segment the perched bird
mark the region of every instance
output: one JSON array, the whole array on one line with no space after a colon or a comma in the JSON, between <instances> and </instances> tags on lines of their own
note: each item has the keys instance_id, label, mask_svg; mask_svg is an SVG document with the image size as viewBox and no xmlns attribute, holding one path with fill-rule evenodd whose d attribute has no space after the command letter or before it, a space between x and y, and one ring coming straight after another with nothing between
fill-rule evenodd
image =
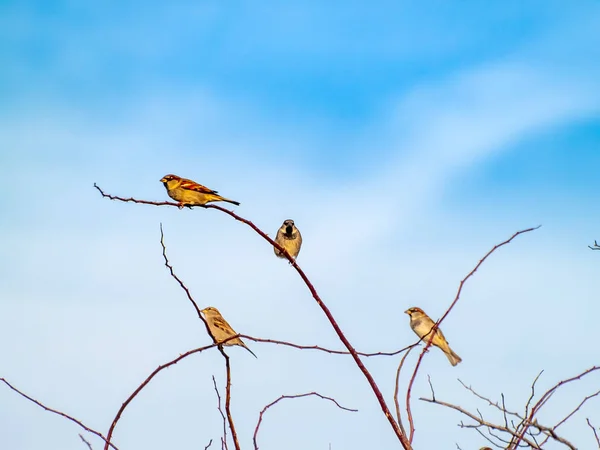
<instances>
[{"instance_id":1,"label":"perched bird","mask_svg":"<svg viewBox=\"0 0 600 450\"><path fill-rule=\"evenodd\" d=\"M296 227L293 220L289 219L283 222L277 233L275 242L284 248L289 253L292 258L296 259L300 251L302 243L302 237L299 231ZM281 258L285 258L283 253L275 247L274 248L275 255Z\"/></svg>"},{"instance_id":2,"label":"perched bird","mask_svg":"<svg viewBox=\"0 0 600 450\"><path fill-rule=\"evenodd\" d=\"M423 342L426 343L432 338L430 332L435 323L423 310L417 307L412 307L404 312L410 316L410 325L412 329ZM452 366L456 366L462 360L450 347L441 330L437 328L434 333L432 341L432 345L441 349L446 355Z\"/></svg>"},{"instance_id":3,"label":"perched bird","mask_svg":"<svg viewBox=\"0 0 600 450\"><path fill-rule=\"evenodd\" d=\"M228 202L238 206L241 203L220 196L217 192L206 187L191 180L180 177L172 174L167 174L160 180L164 185L170 198L179 202L179 208L186 206L204 205L209 202L222 201Z\"/></svg>"},{"instance_id":4,"label":"perched bird","mask_svg":"<svg viewBox=\"0 0 600 450\"><path fill-rule=\"evenodd\" d=\"M204 315L214 342L218 344L224 340L237 334L223 317L217 309L213 307L208 307L201 310ZM256 356L245 344L239 337L226 341L223 345L229 346L236 345L242 346L256 357Z\"/></svg>"}]
</instances>

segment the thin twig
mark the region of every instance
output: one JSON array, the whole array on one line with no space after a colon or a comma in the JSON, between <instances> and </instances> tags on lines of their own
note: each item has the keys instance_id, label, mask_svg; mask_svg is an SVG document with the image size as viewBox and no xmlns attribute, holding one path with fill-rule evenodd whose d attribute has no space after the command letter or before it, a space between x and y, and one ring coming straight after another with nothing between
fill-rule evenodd
<instances>
[{"instance_id":1,"label":"thin twig","mask_svg":"<svg viewBox=\"0 0 600 450\"><path fill-rule=\"evenodd\" d=\"M450 408L460 412L470 418L478 424L476 425L470 425L461 423L461 428L473 428L478 429L479 426L484 426L488 428L494 429L505 432L512 435L516 434L516 432L506 427L488 422L477 416L465 410L461 407L456 405L441 401L436 399L420 398L420 400L430 403L436 404ZM522 440L533 448L537 448L537 446L532 442L525 438ZM491 443L495 444L490 440Z\"/></svg>"},{"instance_id":2,"label":"thin twig","mask_svg":"<svg viewBox=\"0 0 600 450\"><path fill-rule=\"evenodd\" d=\"M106 444L106 450L108 450L109 443L110 439L109 437L105 438L103 434L90 428L77 419L67 414L52 408L48 407L37 400L33 398L21 391L15 387L4 378L0 378L1 383L2 382L15 392L26 399L42 408L47 411L63 417L75 423L83 429L90 433L94 434L103 440ZM113 444L109 445L115 450L119 449Z\"/></svg>"},{"instance_id":3,"label":"thin twig","mask_svg":"<svg viewBox=\"0 0 600 450\"><path fill-rule=\"evenodd\" d=\"M406 402L409 419L412 423L412 415L410 412L410 403L412 388L417 374L423 358L428 349L432 343L435 331L452 310L460 298L464 284L474 275L481 265L485 262L487 258L499 248L508 244L519 235L533 231L538 229L541 225L539 226L530 228L519 231L515 233L508 239L496 245L490 250L486 254L467 275L460 283L455 297L453 301L441 318L436 322L429 332L430 336L418 359L412 376L409 383L406 396ZM411 427L409 442L412 443L414 436L414 427Z\"/></svg>"},{"instance_id":4,"label":"thin twig","mask_svg":"<svg viewBox=\"0 0 600 450\"><path fill-rule=\"evenodd\" d=\"M87 446L89 450L93 450L93 448L91 444L84 438L82 434L78 434L80 438Z\"/></svg>"},{"instance_id":5,"label":"thin twig","mask_svg":"<svg viewBox=\"0 0 600 450\"><path fill-rule=\"evenodd\" d=\"M403 433L406 435L406 433L401 417L399 402L398 398L399 394L399 386L400 374L405 361L407 357L412 350L418 343L408 347L408 351L402 357L397 369L396 374L394 396L394 401L396 412L397 417L397 421Z\"/></svg>"},{"instance_id":6,"label":"thin twig","mask_svg":"<svg viewBox=\"0 0 600 450\"><path fill-rule=\"evenodd\" d=\"M208 450L212 444L213 440L214 439L210 439L209 443L205 446L204 450Z\"/></svg>"},{"instance_id":7,"label":"thin twig","mask_svg":"<svg viewBox=\"0 0 600 450\"><path fill-rule=\"evenodd\" d=\"M171 276L173 277L184 291L187 297L192 304L198 316L202 321L206 329L208 335L212 337L208 324L196 302L193 298L188 288L178 276L176 275L172 266L170 263L166 253L166 245L164 241L164 235L162 223L160 225L160 242L162 249L162 253L165 265L169 271Z\"/></svg>"},{"instance_id":8,"label":"thin twig","mask_svg":"<svg viewBox=\"0 0 600 450\"><path fill-rule=\"evenodd\" d=\"M309 393L290 395L282 395L278 398L264 407L259 414L259 417L255 429L253 437L254 449L257 450L259 449L257 441L258 432L262 423L264 413L270 408L276 404L280 401L284 399L293 399L306 397L311 396L316 396L322 399L332 402L340 409L352 412L356 412L359 410L345 407L339 404L335 399L330 397L324 396L316 392L309 392Z\"/></svg>"},{"instance_id":9,"label":"thin twig","mask_svg":"<svg viewBox=\"0 0 600 450\"><path fill-rule=\"evenodd\" d=\"M225 415L221 407L221 398L216 382L214 375L212 377L215 392L217 396L218 402L218 410L222 418L223 428L223 435L221 440L222 446L225 450L228 450L227 441L227 423Z\"/></svg>"},{"instance_id":10,"label":"thin twig","mask_svg":"<svg viewBox=\"0 0 600 450\"><path fill-rule=\"evenodd\" d=\"M230 406L231 400L231 372L230 361L228 356L223 350L222 346L218 346L219 350L225 359L226 367L226 372L227 380L226 385L225 408L226 413L232 437L234 444L236 450L240 450L240 446L235 426L231 412Z\"/></svg>"},{"instance_id":11,"label":"thin twig","mask_svg":"<svg viewBox=\"0 0 600 450\"><path fill-rule=\"evenodd\" d=\"M270 343L287 346L303 350L316 350L338 355L351 355L351 353L347 351L328 349L317 345L307 346L279 340L253 337L239 333L239 337L257 342ZM357 354L365 357L388 356L394 356L409 350L417 345L419 343L415 343L398 350L391 352L375 352L373 353L357 352Z\"/></svg>"},{"instance_id":12,"label":"thin twig","mask_svg":"<svg viewBox=\"0 0 600 450\"><path fill-rule=\"evenodd\" d=\"M519 434L515 436L515 439L509 449L517 449L519 444L530 426L534 424L534 416L546 403L549 399L560 387L573 381L579 380L583 377L591 373L600 369L600 366L594 366L573 377L560 381L555 385L544 393L535 405L534 405L524 423ZM533 425L539 428L537 424Z\"/></svg>"},{"instance_id":13,"label":"thin twig","mask_svg":"<svg viewBox=\"0 0 600 450\"><path fill-rule=\"evenodd\" d=\"M356 351L344 334L329 309L321 299L313 285L304 272L297 263L285 249L277 243L250 221L229 210L217 205L210 204L203 207L207 209L216 209L230 216L236 220L245 224L251 228L272 246L279 250L282 254L290 263L301 277L313 297L326 316L337 335L347 349L351 354L356 364L367 380L383 412L404 449L411 450L412 446L393 417L380 389L371 374L361 360ZM102 189L94 183L94 187L99 191L102 196L114 200L154 205L157 206L174 206L178 207L181 205L170 202L153 202L115 196L104 193Z\"/></svg>"},{"instance_id":14,"label":"thin twig","mask_svg":"<svg viewBox=\"0 0 600 450\"><path fill-rule=\"evenodd\" d=\"M600 448L600 438L595 428L591 423L589 419L590 418L586 418L586 421L588 425L592 430L597 443L599 450Z\"/></svg>"}]
</instances>

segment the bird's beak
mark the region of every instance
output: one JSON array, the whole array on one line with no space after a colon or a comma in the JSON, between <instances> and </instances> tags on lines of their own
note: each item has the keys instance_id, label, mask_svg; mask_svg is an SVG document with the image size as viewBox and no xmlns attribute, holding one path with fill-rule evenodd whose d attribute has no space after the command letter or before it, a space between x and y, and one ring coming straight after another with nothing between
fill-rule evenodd
<instances>
[{"instance_id":1,"label":"bird's beak","mask_svg":"<svg viewBox=\"0 0 600 450\"><path fill-rule=\"evenodd\" d=\"M163 177L164 178L161 178L160 182L164 183L168 181Z\"/></svg>"},{"instance_id":2,"label":"bird's beak","mask_svg":"<svg viewBox=\"0 0 600 450\"><path fill-rule=\"evenodd\" d=\"M404 311L404 313L410 315L410 311L409 310L405 310L407 311Z\"/></svg>"}]
</instances>

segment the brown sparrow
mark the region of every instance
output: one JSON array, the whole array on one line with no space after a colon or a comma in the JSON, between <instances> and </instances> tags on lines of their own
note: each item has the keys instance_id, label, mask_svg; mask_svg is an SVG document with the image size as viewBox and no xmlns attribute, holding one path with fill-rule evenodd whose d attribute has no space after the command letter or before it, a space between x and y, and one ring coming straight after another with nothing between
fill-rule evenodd
<instances>
[{"instance_id":1,"label":"brown sparrow","mask_svg":"<svg viewBox=\"0 0 600 450\"><path fill-rule=\"evenodd\" d=\"M164 185L170 198L178 201L180 209L186 206L204 205L209 202L222 201L228 202L238 206L241 203L220 196L217 192L206 187L191 180L180 177L172 174L167 174L160 180Z\"/></svg>"},{"instance_id":2,"label":"brown sparrow","mask_svg":"<svg viewBox=\"0 0 600 450\"><path fill-rule=\"evenodd\" d=\"M293 220L289 219L283 222L277 233L275 242L284 248L289 253L292 258L296 259L300 251L302 243L302 237L299 231L296 227ZM284 254L281 251L274 247L275 255L281 258L285 258Z\"/></svg>"},{"instance_id":3,"label":"brown sparrow","mask_svg":"<svg viewBox=\"0 0 600 450\"><path fill-rule=\"evenodd\" d=\"M237 334L223 317L217 309L213 307L208 307L200 311L204 314L204 315L214 342L218 344L224 340ZM242 346L256 357L256 356L245 344L239 337L226 341L223 345L229 346L236 345Z\"/></svg>"},{"instance_id":4,"label":"brown sparrow","mask_svg":"<svg viewBox=\"0 0 600 450\"><path fill-rule=\"evenodd\" d=\"M417 336L426 344L431 338L430 332L435 323L423 310L417 307L412 307L404 312L410 316L410 326ZM441 330L437 328L434 333L432 338L431 345L438 347L445 353L452 366L456 366L462 360L450 347Z\"/></svg>"}]
</instances>

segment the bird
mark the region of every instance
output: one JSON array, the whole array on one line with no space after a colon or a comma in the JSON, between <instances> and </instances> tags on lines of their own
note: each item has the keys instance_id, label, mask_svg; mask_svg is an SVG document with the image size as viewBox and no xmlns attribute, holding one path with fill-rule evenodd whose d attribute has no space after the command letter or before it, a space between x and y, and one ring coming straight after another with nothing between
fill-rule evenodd
<instances>
[{"instance_id":1,"label":"bird","mask_svg":"<svg viewBox=\"0 0 600 450\"><path fill-rule=\"evenodd\" d=\"M180 209L186 206L190 207L193 206L204 205L210 202L221 201L227 202L240 206L239 202L223 197L214 190L208 188L189 179L184 178L171 174L163 176L160 181L165 187L169 196L178 202Z\"/></svg>"},{"instance_id":2,"label":"bird","mask_svg":"<svg viewBox=\"0 0 600 450\"><path fill-rule=\"evenodd\" d=\"M253 356L257 357L245 344L239 337L229 340L221 345L221 342L230 337L237 335L237 334L229 324L222 316L217 308L209 306L201 310L206 319L211 336L215 343L219 344L219 348L222 345L230 346L234 345L238 345L243 347L250 352Z\"/></svg>"},{"instance_id":3,"label":"bird","mask_svg":"<svg viewBox=\"0 0 600 450\"><path fill-rule=\"evenodd\" d=\"M417 307L412 307L404 312L410 316L410 326L417 336L422 339L423 342L427 343L431 337L430 332L435 323L423 310ZM434 335L431 342L431 345L438 347L444 352L452 366L455 366L463 360L450 348L450 347L440 328L438 328L434 331Z\"/></svg>"},{"instance_id":4,"label":"bird","mask_svg":"<svg viewBox=\"0 0 600 450\"><path fill-rule=\"evenodd\" d=\"M289 253L292 258L296 259L300 251L302 243L302 237L300 232L291 219L288 219L283 222L276 235L275 242L285 249ZM274 248L275 255L280 258L285 258L285 254L275 247Z\"/></svg>"}]
</instances>

